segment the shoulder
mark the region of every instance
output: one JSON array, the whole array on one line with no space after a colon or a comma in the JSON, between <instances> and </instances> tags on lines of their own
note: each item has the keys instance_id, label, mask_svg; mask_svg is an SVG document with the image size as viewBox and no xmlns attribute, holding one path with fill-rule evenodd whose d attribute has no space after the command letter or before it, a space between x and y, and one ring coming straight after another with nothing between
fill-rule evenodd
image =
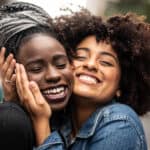
<instances>
[{"instance_id":1,"label":"shoulder","mask_svg":"<svg viewBox=\"0 0 150 150\"><path fill-rule=\"evenodd\" d=\"M98 118L100 122L102 121L103 123L107 123L117 121L121 122L122 120L122 123L127 123L127 122L132 126L138 130L142 129L143 128L139 117L133 109L127 105L118 103L113 103L113 104L105 106L103 109L99 109L98 112L98 113L100 117Z\"/></svg>"},{"instance_id":2,"label":"shoulder","mask_svg":"<svg viewBox=\"0 0 150 150\"><path fill-rule=\"evenodd\" d=\"M123 135L126 135L127 137L133 139L131 138L139 139L139 141L144 141L145 139L145 137L143 127L139 117L129 106L123 104L115 103L110 105L109 105L98 111L99 117L96 119L98 119L97 124L95 130L96 133L105 134L109 135L113 134L117 136L118 134L118 138L123 137Z\"/></svg>"},{"instance_id":3,"label":"shoulder","mask_svg":"<svg viewBox=\"0 0 150 150\"><path fill-rule=\"evenodd\" d=\"M134 120L139 121L139 118L135 111L129 106L124 104L117 103L113 103L113 104L108 105L103 108L104 109L99 110L99 114L101 110L102 115L104 118L115 119L122 119L127 120L125 119L130 119L132 118Z\"/></svg>"},{"instance_id":4,"label":"shoulder","mask_svg":"<svg viewBox=\"0 0 150 150\"><path fill-rule=\"evenodd\" d=\"M110 149L115 150L120 150L120 149L124 150L129 149L146 150L146 142L144 133L142 125L140 120L138 116L129 106L122 104L117 103L113 103L102 108L98 108L89 119L85 124L84 129L83 127L78 137L83 138L88 138L90 143L89 145L91 149L91 147L103 149L108 150Z\"/></svg>"},{"instance_id":5,"label":"shoulder","mask_svg":"<svg viewBox=\"0 0 150 150\"><path fill-rule=\"evenodd\" d=\"M117 103L113 103L108 105L107 105L103 107L98 108L91 116L86 122L83 127L81 131L85 132L86 131L92 135L96 132L102 132L102 128L104 130L108 128L111 130L112 128L115 130L121 126L123 128L132 128L138 132L139 134L143 134L143 128L140 120L137 114L128 106L123 104Z\"/></svg>"}]
</instances>

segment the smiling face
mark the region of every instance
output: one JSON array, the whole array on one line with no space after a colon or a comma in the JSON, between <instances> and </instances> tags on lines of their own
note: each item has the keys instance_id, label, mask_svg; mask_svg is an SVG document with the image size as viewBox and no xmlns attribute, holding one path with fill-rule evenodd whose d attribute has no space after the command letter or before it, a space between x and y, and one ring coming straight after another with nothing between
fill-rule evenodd
<instances>
[{"instance_id":1,"label":"smiling face","mask_svg":"<svg viewBox=\"0 0 150 150\"><path fill-rule=\"evenodd\" d=\"M97 43L95 36L89 36L79 43L76 50L76 55L73 61L74 71L74 88L73 93L77 96L87 99L95 103L100 103L98 104L104 103L112 99L116 93L117 92L120 79L120 69L118 60L117 55L112 48L111 45L101 41Z\"/></svg>"},{"instance_id":2,"label":"smiling face","mask_svg":"<svg viewBox=\"0 0 150 150\"><path fill-rule=\"evenodd\" d=\"M34 35L20 46L18 55L17 56L17 60L20 64L21 62L25 67L29 80L33 80L33 81L37 82L42 94L50 105L53 111L54 110L59 110L64 108L68 102L70 96L72 92L72 84L73 78L70 65L64 48L63 47L56 39L47 35L41 34L34 34Z\"/></svg>"}]
</instances>

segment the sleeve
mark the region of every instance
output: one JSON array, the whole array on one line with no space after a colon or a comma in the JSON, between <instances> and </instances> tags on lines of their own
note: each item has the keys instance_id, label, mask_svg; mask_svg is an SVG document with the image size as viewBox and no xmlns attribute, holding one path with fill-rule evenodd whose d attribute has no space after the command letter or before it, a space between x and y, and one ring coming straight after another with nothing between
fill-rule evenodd
<instances>
[{"instance_id":1,"label":"sleeve","mask_svg":"<svg viewBox=\"0 0 150 150\"><path fill-rule=\"evenodd\" d=\"M65 145L60 135L57 131L53 131L55 132L52 132L50 136L45 140L43 144L38 147L34 148L34 150L65 150L65 146L63 145Z\"/></svg>"},{"instance_id":2,"label":"sleeve","mask_svg":"<svg viewBox=\"0 0 150 150\"><path fill-rule=\"evenodd\" d=\"M88 146L89 146L88 150L97 150L95 149L104 150L147 150L146 146L146 142L144 142L144 134L143 136L139 134L134 126L130 121L124 120L113 120L108 123L103 125L103 127L97 130L96 130L95 134L90 143Z\"/></svg>"}]
</instances>

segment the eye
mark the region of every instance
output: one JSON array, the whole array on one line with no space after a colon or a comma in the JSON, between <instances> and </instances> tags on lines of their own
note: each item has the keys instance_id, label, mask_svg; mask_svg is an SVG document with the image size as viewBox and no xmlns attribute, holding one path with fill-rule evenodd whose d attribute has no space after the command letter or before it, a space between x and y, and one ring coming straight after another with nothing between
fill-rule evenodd
<instances>
[{"instance_id":1,"label":"eye","mask_svg":"<svg viewBox=\"0 0 150 150\"><path fill-rule=\"evenodd\" d=\"M64 69L65 68L67 64L65 63L59 63L61 64L56 64L56 67L59 69Z\"/></svg>"},{"instance_id":2,"label":"eye","mask_svg":"<svg viewBox=\"0 0 150 150\"><path fill-rule=\"evenodd\" d=\"M54 62L54 67L55 65L58 69L62 69L66 68L66 67L69 62L68 58L66 56L64 57L65 56L60 56L55 58L53 64Z\"/></svg>"},{"instance_id":3,"label":"eye","mask_svg":"<svg viewBox=\"0 0 150 150\"><path fill-rule=\"evenodd\" d=\"M37 65L33 64L28 66L27 67L28 72L34 73L38 73L42 71L43 68L42 65L37 64L39 65Z\"/></svg>"},{"instance_id":4,"label":"eye","mask_svg":"<svg viewBox=\"0 0 150 150\"><path fill-rule=\"evenodd\" d=\"M83 61L87 58L84 56L79 56L78 55L74 56L75 61L76 60Z\"/></svg>"},{"instance_id":5,"label":"eye","mask_svg":"<svg viewBox=\"0 0 150 150\"><path fill-rule=\"evenodd\" d=\"M33 67L32 69L31 67L29 71L34 73L38 73L41 72L42 68L40 67Z\"/></svg>"},{"instance_id":6,"label":"eye","mask_svg":"<svg viewBox=\"0 0 150 150\"><path fill-rule=\"evenodd\" d=\"M88 58L88 53L84 50L77 50L73 57L75 60L82 61L86 60L87 56Z\"/></svg>"},{"instance_id":7,"label":"eye","mask_svg":"<svg viewBox=\"0 0 150 150\"><path fill-rule=\"evenodd\" d=\"M113 66L113 63L109 62L110 61L105 61L101 60L100 63L102 66L107 66L105 67L109 66L107 67L111 66L109 67Z\"/></svg>"}]
</instances>

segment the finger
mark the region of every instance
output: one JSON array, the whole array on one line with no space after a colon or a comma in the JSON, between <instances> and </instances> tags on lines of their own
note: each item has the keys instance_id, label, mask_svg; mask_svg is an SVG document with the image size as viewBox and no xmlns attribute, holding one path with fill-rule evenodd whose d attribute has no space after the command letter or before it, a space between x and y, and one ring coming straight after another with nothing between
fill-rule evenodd
<instances>
[{"instance_id":1,"label":"finger","mask_svg":"<svg viewBox=\"0 0 150 150\"><path fill-rule=\"evenodd\" d=\"M41 92L37 84L33 81L32 80L29 84L29 88L31 89L32 93L37 104L41 105L45 103L45 100L41 93Z\"/></svg>"},{"instance_id":2,"label":"finger","mask_svg":"<svg viewBox=\"0 0 150 150\"><path fill-rule=\"evenodd\" d=\"M19 101L20 99L21 104L25 104L24 103L26 99L26 94L28 94L24 91L23 86L25 85L22 85L21 77L21 73L20 66L19 64L16 64L16 71L15 69L16 73L16 82L17 92L19 96ZM27 85L27 82L26 83Z\"/></svg>"},{"instance_id":3,"label":"finger","mask_svg":"<svg viewBox=\"0 0 150 150\"><path fill-rule=\"evenodd\" d=\"M0 66L1 68L4 62L5 57L5 53L6 49L3 47L2 46L0 53Z\"/></svg>"},{"instance_id":4,"label":"finger","mask_svg":"<svg viewBox=\"0 0 150 150\"><path fill-rule=\"evenodd\" d=\"M11 80L14 85L16 81L16 74L12 74L12 76L10 80Z\"/></svg>"},{"instance_id":5,"label":"finger","mask_svg":"<svg viewBox=\"0 0 150 150\"><path fill-rule=\"evenodd\" d=\"M19 99L21 103L23 103L22 94L22 88L20 84L21 81L20 76L20 69L19 64L16 64L16 70L15 68L16 76L16 82L17 92L19 96L20 99Z\"/></svg>"},{"instance_id":6,"label":"finger","mask_svg":"<svg viewBox=\"0 0 150 150\"><path fill-rule=\"evenodd\" d=\"M11 78L14 73L16 61L17 60L13 59L12 60L10 63L9 67L7 69L5 77L7 80L11 80Z\"/></svg>"},{"instance_id":7,"label":"finger","mask_svg":"<svg viewBox=\"0 0 150 150\"><path fill-rule=\"evenodd\" d=\"M2 79L3 78L6 76L6 73L10 65L13 58L13 54L10 54L6 59L3 64L1 68Z\"/></svg>"},{"instance_id":8,"label":"finger","mask_svg":"<svg viewBox=\"0 0 150 150\"><path fill-rule=\"evenodd\" d=\"M29 108L34 109L36 108L36 104L34 99L34 95L33 97L31 90L29 88L29 83L26 72L23 66L24 65L20 65L17 69L19 69L19 73L17 71L17 75L19 74L19 80L17 80L17 86L19 89L21 94L20 97L23 98L22 102L26 104L25 105Z\"/></svg>"}]
</instances>

